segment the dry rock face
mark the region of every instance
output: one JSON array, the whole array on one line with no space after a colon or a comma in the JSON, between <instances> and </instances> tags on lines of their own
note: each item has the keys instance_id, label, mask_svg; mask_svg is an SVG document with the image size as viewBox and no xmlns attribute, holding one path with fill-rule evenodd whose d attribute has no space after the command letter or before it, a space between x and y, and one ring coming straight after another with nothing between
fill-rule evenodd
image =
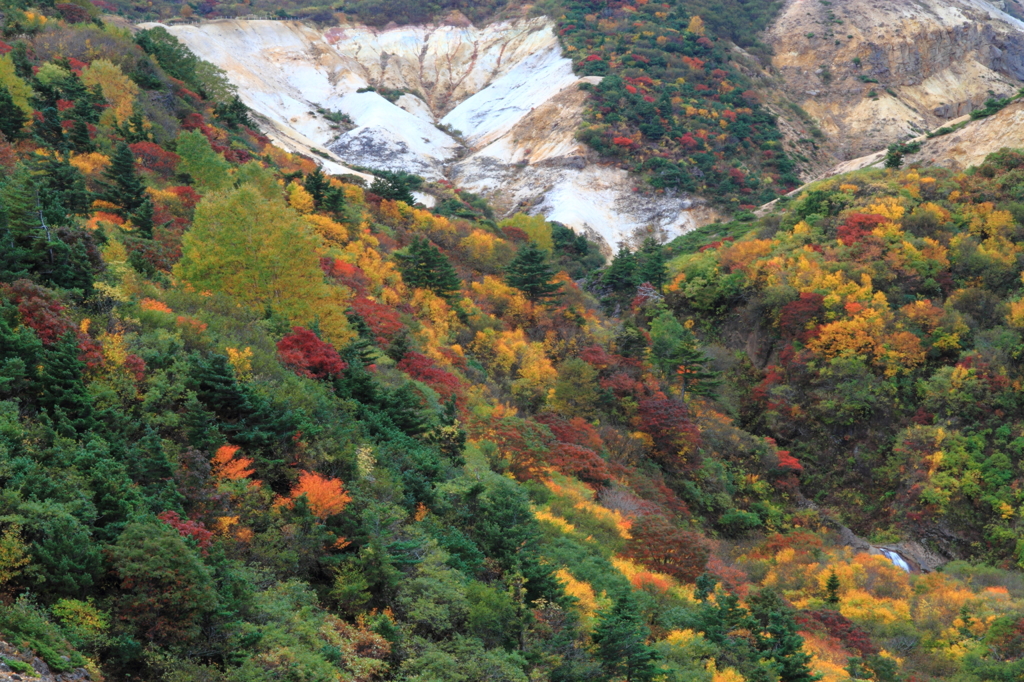
<instances>
[{"instance_id":1,"label":"dry rock face","mask_svg":"<svg viewBox=\"0 0 1024 682\"><path fill-rule=\"evenodd\" d=\"M318 158L330 173L350 172L349 165L415 172L429 179L446 179L487 197L504 216L519 211L544 215L603 241L609 254L617 243L651 231L673 236L715 219L715 214L698 198L667 193L639 193L636 180L623 170L599 164L575 138L586 98L578 86L585 81L573 74L571 61L564 57L552 24L546 19L512 21L476 28L456 17L442 25L394 27L378 30L352 24L321 31L297 22L222 20L196 25L167 27L199 56L223 68L246 104L261 117L265 131L282 147ZM342 128L331 122L331 112L345 113L353 124Z\"/></svg>"},{"instance_id":2,"label":"dry rock face","mask_svg":"<svg viewBox=\"0 0 1024 682\"><path fill-rule=\"evenodd\" d=\"M848 160L874 152L895 141L926 132L977 108L993 95L1003 97L1016 92L1024 82L1024 24L1012 14L1023 16L1021 4L1015 0L993 2L978 0L791 0L767 32L766 39L776 51L771 64L782 75L785 94L815 119L827 138L826 146L836 160Z\"/></svg>"}]
</instances>

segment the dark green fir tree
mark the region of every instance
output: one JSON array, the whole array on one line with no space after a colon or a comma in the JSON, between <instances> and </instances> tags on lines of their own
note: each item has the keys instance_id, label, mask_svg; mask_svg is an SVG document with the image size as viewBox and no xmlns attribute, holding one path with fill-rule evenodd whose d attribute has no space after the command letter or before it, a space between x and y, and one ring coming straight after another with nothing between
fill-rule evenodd
<instances>
[{"instance_id":1,"label":"dark green fir tree","mask_svg":"<svg viewBox=\"0 0 1024 682\"><path fill-rule=\"evenodd\" d=\"M619 249L608 268L604 272L601 279L602 283L616 293L627 291L632 292L639 283L637 279L637 257L622 244Z\"/></svg>"},{"instance_id":2,"label":"dark green fir tree","mask_svg":"<svg viewBox=\"0 0 1024 682\"><path fill-rule=\"evenodd\" d=\"M690 330L684 328L684 333L675 350L673 360L676 367L675 372L681 383L683 393L689 392L696 395L709 396L713 395L721 383L718 372L708 369L709 360L700 348L697 340Z\"/></svg>"},{"instance_id":3,"label":"dark green fir tree","mask_svg":"<svg viewBox=\"0 0 1024 682\"><path fill-rule=\"evenodd\" d=\"M311 173L306 175L303 181L303 187L309 193L313 200L316 207L320 208L324 202L329 183L319 166Z\"/></svg>"},{"instance_id":4,"label":"dark green fir tree","mask_svg":"<svg viewBox=\"0 0 1024 682\"><path fill-rule=\"evenodd\" d=\"M628 593L624 593L615 602L613 607L603 615L594 632L593 639L597 649L597 656L602 664L605 680L625 680L629 682L643 682L655 679L658 673L655 662L658 658L657 653L646 644L650 633L641 618L639 609L634 597Z\"/></svg>"},{"instance_id":5,"label":"dark green fir tree","mask_svg":"<svg viewBox=\"0 0 1024 682\"><path fill-rule=\"evenodd\" d=\"M101 183L102 198L118 206L122 217L127 218L140 209L147 199L145 192L145 186L135 167L135 159L127 143L120 142L112 155L110 164L104 172L106 180Z\"/></svg>"},{"instance_id":6,"label":"dark green fir tree","mask_svg":"<svg viewBox=\"0 0 1024 682\"><path fill-rule=\"evenodd\" d=\"M92 399L85 386L82 375L85 365L79 358L81 352L75 335L69 332L55 344L45 350L42 360L39 383L43 389L39 400L40 406L48 412L52 420L59 426L70 426L78 436L83 434L96 426Z\"/></svg>"},{"instance_id":7,"label":"dark green fir tree","mask_svg":"<svg viewBox=\"0 0 1024 682\"><path fill-rule=\"evenodd\" d=\"M74 119L68 135L68 141L74 151L78 153L89 153L95 150L95 146L91 139L87 123L81 119Z\"/></svg>"},{"instance_id":8,"label":"dark green fir tree","mask_svg":"<svg viewBox=\"0 0 1024 682\"><path fill-rule=\"evenodd\" d=\"M638 284L649 283L660 291L667 276L667 270L664 252L664 248L655 239L648 237L643 243L636 257L637 265L635 273L635 280Z\"/></svg>"},{"instance_id":9,"label":"dark green fir tree","mask_svg":"<svg viewBox=\"0 0 1024 682\"><path fill-rule=\"evenodd\" d=\"M555 274L548 261L548 252L538 247L534 242L530 241L521 247L516 256L506 269L506 282L521 291L532 301L539 301L557 296L561 289L561 284L551 281Z\"/></svg>"},{"instance_id":10,"label":"dark green fir tree","mask_svg":"<svg viewBox=\"0 0 1024 682\"><path fill-rule=\"evenodd\" d=\"M409 286L431 290L440 297L450 301L455 299L461 288L461 280L445 255L424 238L416 238L404 253L395 253L404 282Z\"/></svg>"},{"instance_id":11,"label":"dark green fir tree","mask_svg":"<svg viewBox=\"0 0 1024 682\"><path fill-rule=\"evenodd\" d=\"M27 116L21 108L16 105L7 87L0 84L0 131L8 140L12 141L19 137L24 126L28 120Z\"/></svg>"},{"instance_id":12,"label":"dark green fir tree","mask_svg":"<svg viewBox=\"0 0 1024 682\"><path fill-rule=\"evenodd\" d=\"M835 609L840 603L840 598L839 593L841 586L840 581L834 570L830 572L830 573L825 586L826 592L825 602Z\"/></svg>"}]
</instances>

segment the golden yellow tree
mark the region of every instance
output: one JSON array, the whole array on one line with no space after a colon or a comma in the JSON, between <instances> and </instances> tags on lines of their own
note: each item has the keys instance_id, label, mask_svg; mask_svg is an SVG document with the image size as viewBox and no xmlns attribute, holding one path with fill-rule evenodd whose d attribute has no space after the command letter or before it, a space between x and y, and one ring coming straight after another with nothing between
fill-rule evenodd
<instances>
[{"instance_id":1,"label":"golden yellow tree","mask_svg":"<svg viewBox=\"0 0 1024 682\"><path fill-rule=\"evenodd\" d=\"M311 325L317 320L326 340L343 346L352 335L343 312L347 306L347 290L327 284L319 265L320 241L300 215L279 200L269 200L249 184L237 189L210 195L197 206L193 227L183 238L182 257L174 271L176 275L197 289L224 293L255 307L270 308L286 317L294 324Z\"/></svg>"}]
</instances>

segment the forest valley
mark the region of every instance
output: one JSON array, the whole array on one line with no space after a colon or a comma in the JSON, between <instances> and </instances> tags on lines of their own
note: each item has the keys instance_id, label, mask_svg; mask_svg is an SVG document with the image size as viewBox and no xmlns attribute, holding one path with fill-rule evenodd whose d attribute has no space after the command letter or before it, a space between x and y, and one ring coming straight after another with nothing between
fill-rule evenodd
<instances>
[{"instance_id":1,"label":"forest valley","mask_svg":"<svg viewBox=\"0 0 1024 682\"><path fill-rule=\"evenodd\" d=\"M1024 154L1006 150L966 174L927 168L873 170L823 181L760 217L709 226L664 246L653 240L606 263L597 246L558 224L521 214L498 222L485 202L454 187L382 170L369 185L356 176L326 177L314 162L270 145L223 77L159 28L134 33L101 20L95 4L77 1L38 8L4 5L0 73L0 636L8 645L0 665L28 677L36 655L56 674L84 669L92 680L511 682L608 680L687 682L1019 680L1024 676L1024 393ZM917 539L951 560L935 572L911 572L839 543L839 522L878 544ZM441 199L434 213L414 205L413 189Z\"/></svg>"}]
</instances>

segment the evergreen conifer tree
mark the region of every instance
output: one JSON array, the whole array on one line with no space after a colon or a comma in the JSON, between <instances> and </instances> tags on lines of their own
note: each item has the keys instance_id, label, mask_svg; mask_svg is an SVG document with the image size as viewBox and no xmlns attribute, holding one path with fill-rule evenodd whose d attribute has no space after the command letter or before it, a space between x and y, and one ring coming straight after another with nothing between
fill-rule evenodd
<instances>
[{"instance_id":1,"label":"evergreen conifer tree","mask_svg":"<svg viewBox=\"0 0 1024 682\"><path fill-rule=\"evenodd\" d=\"M532 301L538 301L556 296L561 291L561 284L551 281L555 274L553 270L548 263L548 253L537 246L534 242L530 241L522 246L516 256L506 269L506 282L521 291Z\"/></svg>"},{"instance_id":2,"label":"evergreen conifer tree","mask_svg":"<svg viewBox=\"0 0 1024 682\"><path fill-rule=\"evenodd\" d=\"M697 340L690 330L684 327L683 337L679 341L674 353L674 360L676 364L676 374L680 378L684 395L688 391L696 395L711 396L720 384L719 373L712 370L707 369L708 359L704 352L700 350Z\"/></svg>"},{"instance_id":3,"label":"evergreen conifer tree","mask_svg":"<svg viewBox=\"0 0 1024 682\"><path fill-rule=\"evenodd\" d=\"M42 368L39 382L43 389L40 398L40 406L46 410L57 424L64 423L70 425L79 436L96 426L92 399L85 386L82 375L85 365L79 358L80 352L75 335L69 332L59 341L45 350L42 360Z\"/></svg>"},{"instance_id":4,"label":"evergreen conifer tree","mask_svg":"<svg viewBox=\"0 0 1024 682\"><path fill-rule=\"evenodd\" d=\"M0 399L19 398L23 408L26 402L31 402L38 393L35 368L39 366L39 359L43 351L42 344L39 339L27 326L22 325L13 330L4 316L0 315ZM0 278L6 279L5 273L0 272Z\"/></svg>"},{"instance_id":5,"label":"evergreen conifer tree","mask_svg":"<svg viewBox=\"0 0 1024 682\"><path fill-rule=\"evenodd\" d=\"M429 289L440 297L450 301L454 300L461 288L461 280L446 256L424 238L419 237L414 240L405 253L396 253L395 257L399 262L399 268L406 284L413 287Z\"/></svg>"},{"instance_id":6,"label":"evergreen conifer tree","mask_svg":"<svg viewBox=\"0 0 1024 682\"><path fill-rule=\"evenodd\" d=\"M33 131L40 142L53 148L59 150L63 150L65 143L65 136L58 113L57 108L50 106L46 106L41 111L41 117L37 119L33 127Z\"/></svg>"},{"instance_id":7,"label":"evergreen conifer tree","mask_svg":"<svg viewBox=\"0 0 1024 682\"><path fill-rule=\"evenodd\" d=\"M831 571L826 583L826 596L825 600L830 606L835 607L839 606L840 600L839 591L841 586L840 581L834 570Z\"/></svg>"},{"instance_id":8,"label":"evergreen conifer tree","mask_svg":"<svg viewBox=\"0 0 1024 682\"><path fill-rule=\"evenodd\" d=\"M644 242L636 257L637 266L634 275L634 281L638 284L649 283L660 291L666 279L667 271L663 247L654 238L648 237Z\"/></svg>"},{"instance_id":9,"label":"evergreen conifer tree","mask_svg":"<svg viewBox=\"0 0 1024 682\"><path fill-rule=\"evenodd\" d=\"M241 125L251 127L255 127L251 119L248 108L237 95L236 95L226 102L220 102L215 105L214 114L218 119L222 121L231 129L236 129Z\"/></svg>"},{"instance_id":10,"label":"evergreen conifer tree","mask_svg":"<svg viewBox=\"0 0 1024 682\"><path fill-rule=\"evenodd\" d=\"M752 619L751 624L757 649L764 664L774 672L780 682L815 682L819 678L811 672L809 665L811 657L803 651L803 639L798 633L792 607L774 590L763 588L748 598L747 602Z\"/></svg>"},{"instance_id":11,"label":"evergreen conifer tree","mask_svg":"<svg viewBox=\"0 0 1024 682\"><path fill-rule=\"evenodd\" d=\"M631 594L625 593L615 600L613 608L604 614L594 632L593 639L597 649L597 656L603 665L606 680L625 680L629 682L642 682L654 679L658 672L655 663L658 657L657 653L645 644L650 632L641 620L638 606Z\"/></svg>"},{"instance_id":12,"label":"evergreen conifer tree","mask_svg":"<svg viewBox=\"0 0 1024 682\"><path fill-rule=\"evenodd\" d=\"M345 198L344 191L339 188L328 186L325 190L325 194L322 208L336 215L342 214L345 204Z\"/></svg>"},{"instance_id":13,"label":"evergreen conifer tree","mask_svg":"<svg viewBox=\"0 0 1024 682\"><path fill-rule=\"evenodd\" d=\"M343 357L348 363L353 358L357 359L363 368L375 363L377 353L373 339L372 330L362 317L350 307L345 313L352 328L359 334L342 352Z\"/></svg>"},{"instance_id":14,"label":"evergreen conifer tree","mask_svg":"<svg viewBox=\"0 0 1024 682\"><path fill-rule=\"evenodd\" d=\"M138 236L145 239L153 239L153 217L154 215L152 202L148 197L138 209L130 217L132 223Z\"/></svg>"},{"instance_id":15,"label":"evergreen conifer tree","mask_svg":"<svg viewBox=\"0 0 1024 682\"><path fill-rule=\"evenodd\" d=\"M40 202L45 219L50 225L70 225L72 216L88 216L92 207L93 195L88 191L84 175L65 159L51 156L38 158L35 166Z\"/></svg>"},{"instance_id":16,"label":"evergreen conifer tree","mask_svg":"<svg viewBox=\"0 0 1024 682\"><path fill-rule=\"evenodd\" d=\"M384 199L403 202L411 206L416 202L411 192L408 179L405 174L385 171L378 171L376 177L369 190Z\"/></svg>"},{"instance_id":17,"label":"evergreen conifer tree","mask_svg":"<svg viewBox=\"0 0 1024 682\"><path fill-rule=\"evenodd\" d=\"M804 639L797 633L797 626L792 614L782 610L771 611L768 625L765 631L769 637L764 640L768 645L762 651L762 656L772 661L781 682L816 682L819 678L810 669L811 656L803 650Z\"/></svg>"},{"instance_id":18,"label":"evergreen conifer tree","mask_svg":"<svg viewBox=\"0 0 1024 682\"><path fill-rule=\"evenodd\" d=\"M303 182L303 186L313 199L315 207L320 208L324 203L327 189L329 184L319 165L313 172L305 176Z\"/></svg>"},{"instance_id":19,"label":"evergreen conifer tree","mask_svg":"<svg viewBox=\"0 0 1024 682\"><path fill-rule=\"evenodd\" d=\"M13 49L10 54L15 70L16 75L22 79L29 80L33 79L33 66L28 56L28 46L24 40L19 40L13 44Z\"/></svg>"},{"instance_id":20,"label":"evergreen conifer tree","mask_svg":"<svg viewBox=\"0 0 1024 682\"><path fill-rule=\"evenodd\" d=\"M2 210L2 226L5 231L5 239L13 244L13 252L3 254L9 272L33 268L34 264L44 259L49 241L46 227L42 224L36 186L33 177L26 167L19 164L0 186L0 210Z\"/></svg>"},{"instance_id":21,"label":"evergreen conifer tree","mask_svg":"<svg viewBox=\"0 0 1024 682\"><path fill-rule=\"evenodd\" d=\"M75 152L82 154L89 153L96 149L90 137L87 123L81 119L74 119L71 130L68 135L68 141Z\"/></svg>"},{"instance_id":22,"label":"evergreen conifer tree","mask_svg":"<svg viewBox=\"0 0 1024 682\"><path fill-rule=\"evenodd\" d=\"M144 497L149 501L151 511L158 512L170 509L180 509L183 498L174 485L174 470L161 441L159 434L151 428L147 428L146 434L132 447L128 454L128 464L130 475L133 481L140 486Z\"/></svg>"},{"instance_id":23,"label":"evergreen conifer tree","mask_svg":"<svg viewBox=\"0 0 1024 682\"><path fill-rule=\"evenodd\" d=\"M637 281L637 263L636 256L623 245L620 245L619 251L603 274L601 279L602 283L614 292L633 291L640 282Z\"/></svg>"},{"instance_id":24,"label":"evergreen conifer tree","mask_svg":"<svg viewBox=\"0 0 1024 682\"><path fill-rule=\"evenodd\" d=\"M0 131L8 140L12 141L19 137L24 126L28 119L25 113L15 104L14 100L6 86L0 84Z\"/></svg>"},{"instance_id":25,"label":"evergreen conifer tree","mask_svg":"<svg viewBox=\"0 0 1024 682\"><path fill-rule=\"evenodd\" d=\"M124 218L128 218L139 209L146 200L145 187L140 176L136 170L134 157L127 143L121 142L116 148L111 158L110 164L104 172L106 181L101 184L102 198L120 207L120 213Z\"/></svg>"}]
</instances>

